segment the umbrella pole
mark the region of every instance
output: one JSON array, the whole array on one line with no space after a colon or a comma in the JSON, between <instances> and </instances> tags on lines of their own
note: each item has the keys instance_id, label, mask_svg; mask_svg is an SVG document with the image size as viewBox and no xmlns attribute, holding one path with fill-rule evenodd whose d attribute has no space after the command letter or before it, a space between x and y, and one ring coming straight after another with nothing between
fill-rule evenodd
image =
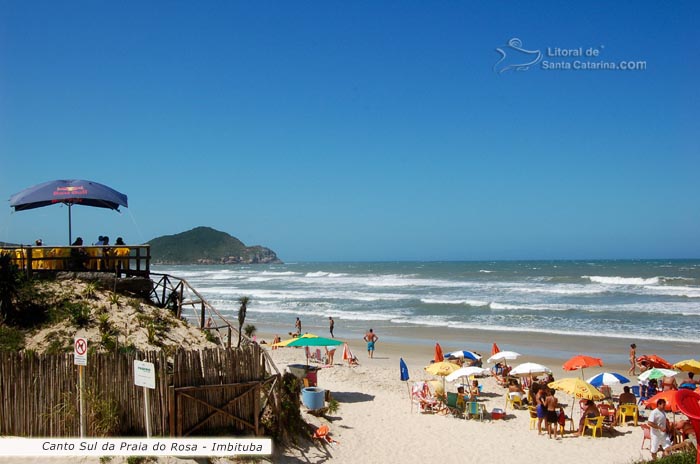
<instances>
[{"instance_id":1,"label":"umbrella pole","mask_svg":"<svg viewBox=\"0 0 700 464\"><path fill-rule=\"evenodd\" d=\"M72 204L70 203L68 203L68 211L69 231L69 240L68 245L71 245L72 243L72 227L71 223L72 221L71 214L71 210Z\"/></svg>"}]
</instances>

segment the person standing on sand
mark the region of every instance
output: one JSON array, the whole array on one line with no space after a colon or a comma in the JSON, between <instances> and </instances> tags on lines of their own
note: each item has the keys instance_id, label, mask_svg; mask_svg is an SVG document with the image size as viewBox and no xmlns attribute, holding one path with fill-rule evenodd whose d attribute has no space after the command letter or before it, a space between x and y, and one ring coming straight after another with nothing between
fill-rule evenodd
<instances>
[{"instance_id":1,"label":"person standing on sand","mask_svg":"<svg viewBox=\"0 0 700 464\"><path fill-rule=\"evenodd\" d=\"M301 322L299 317L297 317L295 323L295 329L297 336L300 336L301 334L302 327Z\"/></svg>"},{"instance_id":2,"label":"person standing on sand","mask_svg":"<svg viewBox=\"0 0 700 464\"><path fill-rule=\"evenodd\" d=\"M637 344L633 343L630 346L630 351L629 355L630 359L630 364L631 366L628 372L629 375L636 375L636 345Z\"/></svg>"},{"instance_id":3,"label":"person standing on sand","mask_svg":"<svg viewBox=\"0 0 700 464\"><path fill-rule=\"evenodd\" d=\"M368 356L370 358L374 358L373 357L375 346L376 341L378 341L378 336L374 333L372 328L370 328L368 332L365 335L363 340L367 342L367 346Z\"/></svg>"},{"instance_id":4,"label":"person standing on sand","mask_svg":"<svg viewBox=\"0 0 700 464\"><path fill-rule=\"evenodd\" d=\"M557 440L556 428L558 424L558 411L557 413L558 401L555 395L555 391L552 389L550 389L547 396L545 400L546 414L546 424L548 435L551 440L553 433Z\"/></svg>"},{"instance_id":5,"label":"person standing on sand","mask_svg":"<svg viewBox=\"0 0 700 464\"><path fill-rule=\"evenodd\" d=\"M334 322L333 318L329 316L329 329L331 337L334 338L334 332L333 334L334 328Z\"/></svg>"}]
</instances>

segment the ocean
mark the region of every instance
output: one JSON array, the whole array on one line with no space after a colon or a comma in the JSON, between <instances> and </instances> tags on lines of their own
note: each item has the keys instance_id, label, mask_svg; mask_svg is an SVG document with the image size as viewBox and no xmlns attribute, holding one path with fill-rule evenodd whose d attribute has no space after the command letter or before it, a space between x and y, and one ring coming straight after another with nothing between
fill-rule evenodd
<instances>
[{"instance_id":1,"label":"ocean","mask_svg":"<svg viewBox=\"0 0 700 464\"><path fill-rule=\"evenodd\" d=\"M360 336L370 327L380 334L405 334L425 328L448 329L458 335L463 332L466 339L471 330L589 336L700 344L700 260L641 260L637 261L547 261L290 263L278 265L224 266L153 266L152 271L171 274L185 279L223 314L233 321L237 320L238 298L245 295L251 298L246 321L269 333L279 332L284 336L294 330L295 317L301 317L304 331L328 336L328 317L332 316L336 323L336 336Z\"/></svg>"}]
</instances>

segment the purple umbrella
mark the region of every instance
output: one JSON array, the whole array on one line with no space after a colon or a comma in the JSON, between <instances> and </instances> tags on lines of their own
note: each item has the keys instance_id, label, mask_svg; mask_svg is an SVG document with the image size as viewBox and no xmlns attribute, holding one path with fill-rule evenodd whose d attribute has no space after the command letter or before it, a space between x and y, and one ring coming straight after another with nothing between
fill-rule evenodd
<instances>
[{"instance_id":1,"label":"purple umbrella","mask_svg":"<svg viewBox=\"0 0 700 464\"><path fill-rule=\"evenodd\" d=\"M119 206L128 207L127 196L111 188L99 183L87 180L56 180L36 185L23 190L11 196L9 205L17 211L22 211L47 206L58 203L68 204L69 234L69 244L72 243L71 214L71 208L74 204L88 206L118 210Z\"/></svg>"}]
</instances>

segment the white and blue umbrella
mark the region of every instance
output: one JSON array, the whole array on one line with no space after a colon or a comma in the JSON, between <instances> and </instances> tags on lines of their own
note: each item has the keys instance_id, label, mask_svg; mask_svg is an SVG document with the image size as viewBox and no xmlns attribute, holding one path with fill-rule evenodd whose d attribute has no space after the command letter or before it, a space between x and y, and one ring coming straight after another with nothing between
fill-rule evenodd
<instances>
[{"instance_id":1,"label":"white and blue umbrella","mask_svg":"<svg viewBox=\"0 0 700 464\"><path fill-rule=\"evenodd\" d=\"M465 350L459 350L448 353L443 356L446 358L462 358L469 359L475 361L482 359L480 355L471 351Z\"/></svg>"},{"instance_id":2,"label":"white and blue umbrella","mask_svg":"<svg viewBox=\"0 0 700 464\"><path fill-rule=\"evenodd\" d=\"M587 382L596 387L600 387L604 385L610 386L615 385L629 383L630 381L629 379L617 373L603 372L592 377L587 380Z\"/></svg>"}]
</instances>

